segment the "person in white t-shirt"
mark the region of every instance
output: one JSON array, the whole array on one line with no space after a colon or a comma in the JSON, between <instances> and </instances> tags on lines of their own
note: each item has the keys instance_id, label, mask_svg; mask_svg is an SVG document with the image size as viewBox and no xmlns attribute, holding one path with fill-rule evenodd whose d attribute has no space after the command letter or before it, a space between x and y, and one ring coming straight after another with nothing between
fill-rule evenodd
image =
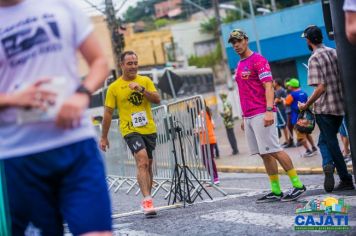
<instances>
[{"instance_id":1,"label":"person in white t-shirt","mask_svg":"<svg viewBox=\"0 0 356 236\"><path fill-rule=\"evenodd\" d=\"M0 163L4 165L12 235L23 235L27 232L39 231L43 235L63 235L63 222L67 223L70 231L75 235L111 235L111 206L105 178L103 162L95 140L95 132L85 111L88 106L91 93L100 87L108 74L107 62L100 47L88 17L70 0L0 0ZM89 67L89 73L82 83L77 73L77 51L81 52Z\"/></svg>"},{"instance_id":2,"label":"person in white t-shirt","mask_svg":"<svg viewBox=\"0 0 356 236\"><path fill-rule=\"evenodd\" d=\"M345 21L346 35L350 43L355 44L356 44L356 0L345 0L343 8L345 12Z\"/></svg>"}]
</instances>

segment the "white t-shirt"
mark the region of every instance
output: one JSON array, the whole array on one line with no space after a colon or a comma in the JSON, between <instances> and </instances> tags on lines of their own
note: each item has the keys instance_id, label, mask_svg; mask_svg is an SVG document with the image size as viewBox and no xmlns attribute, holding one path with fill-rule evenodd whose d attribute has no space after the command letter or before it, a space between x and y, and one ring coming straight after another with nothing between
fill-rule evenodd
<instances>
[{"instance_id":1,"label":"white t-shirt","mask_svg":"<svg viewBox=\"0 0 356 236\"><path fill-rule=\"evenodd\" d=\"M80 82L77 70L77 61L76 52L78 48L93 30L92 26L88 17L75 5L74 1L66 0L24 0L18 4L7 7L0 7L0 93L13 92L41 78L64 78L66 86L64 91L67 97L74 93ZM88 116L83 117L80 127L68 130L60 129L56 127L53 119L28 123L17 123L21 109L9 108L0 110L0 159L29 155L63 146L95 136L95 132Z\"/></svg>"},{"instance_id":2,"label":"white t-shirt","mask_svg":"<svg viewBox=\"0 0 356 236\"><path fill-rule=\"evenodd\" d=\"M343 10L346 11L356 11L356 0L345 0L344 3Z\"/></svg>"}]
</instances>

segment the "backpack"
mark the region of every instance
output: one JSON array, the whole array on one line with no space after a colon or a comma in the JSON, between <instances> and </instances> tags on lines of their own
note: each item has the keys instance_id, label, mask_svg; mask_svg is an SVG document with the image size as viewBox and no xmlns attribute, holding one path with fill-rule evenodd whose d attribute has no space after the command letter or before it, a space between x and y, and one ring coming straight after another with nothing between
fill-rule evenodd
<instances>
[{"instance_id":1,"label":"backpack","mask_svg":"<svg viewBox=\"0 0 356 236\"><path fill-rule=\"evenodd\" d=\"M303 111L302 111L299 113L295 127L299 132L309 134L314 130L315 126L315 115L310 111L312 110L308 109Z\"/></svg>"}]
</instances>

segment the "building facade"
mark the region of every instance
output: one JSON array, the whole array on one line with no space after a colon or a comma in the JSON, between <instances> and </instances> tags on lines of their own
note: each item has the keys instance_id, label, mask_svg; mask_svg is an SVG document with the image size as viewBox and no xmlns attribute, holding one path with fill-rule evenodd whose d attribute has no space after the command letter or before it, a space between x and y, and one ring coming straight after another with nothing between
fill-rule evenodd
<instances>
[{"instance_id":1,"label":"building facade","mask_svg":"<svg viewBox=\"0 0 356 236\"><path fill-rule=\"evenodd\" d=\"M115 68L114 56L113 53L111 41L110 36L110 31L108 30L107 23L102 15L98 15L96 16L92 16L91 19L94 26L94 33L98 39L100 45L104 52L104 54L109 63L110 68ZM88 67L83 57L79 54L79 60L78 67L79 73L82 77L88 74Z\"/></svg>"},{"instance_id":2,"label":"building facade","mask_svg":"<svg viewBox=\"0 0 356 236\"><path fill-rule=\"evenodd\" d=\"M146 67L164 65L168 62L167 54L167 48L171 45L173 41L173 37L170 29L153 31L146 32L134 33L132 26L128 26L125 35L125 50L132 50L136 52L139 58L139 65L142 67Z\"/></svg>"},{"instance_id":3,"label":"building facade","mask_svg":"<svg viewBox=\"0 0 356 236\"><path fill-rule=\"evenodd\" d=\"M180 15L183 12L181 7L182 1L183 0L168 0L170 1L165 1L154 5L155 10L155 14L156 18L161 18L165 17L170 18Z\"/></svg>"}]
</instances>

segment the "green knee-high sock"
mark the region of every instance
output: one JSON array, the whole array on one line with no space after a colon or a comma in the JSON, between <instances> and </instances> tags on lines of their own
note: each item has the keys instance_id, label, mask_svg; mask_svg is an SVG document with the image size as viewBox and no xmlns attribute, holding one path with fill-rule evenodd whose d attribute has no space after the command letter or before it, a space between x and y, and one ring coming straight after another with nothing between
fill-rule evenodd
<instances>
[{"instance_id":1,"label":"green knee-high sock","mask_svg":"<svg viewBox=\"0 0 356 236\"><path fill-rule=\"evenodd\" d=\"M287 173L292 183L293 187L297 188L301 188L303 185L303 184L300 180L295 169L294 168L289 170L288 169Z\"/></svg>"},{"instance_id":2,"label":"green knee-high sock","mask_svg":"<svg viewBox=\"0 0 356 236\"><path fill-rule=\"evenodd\" d=\"M279 178L278 174L274 175L269 175L269 177L271 185L272 192L277 195L280 195L281 194L281 190L280 185Z\"/></svg>"}]
</instances>

